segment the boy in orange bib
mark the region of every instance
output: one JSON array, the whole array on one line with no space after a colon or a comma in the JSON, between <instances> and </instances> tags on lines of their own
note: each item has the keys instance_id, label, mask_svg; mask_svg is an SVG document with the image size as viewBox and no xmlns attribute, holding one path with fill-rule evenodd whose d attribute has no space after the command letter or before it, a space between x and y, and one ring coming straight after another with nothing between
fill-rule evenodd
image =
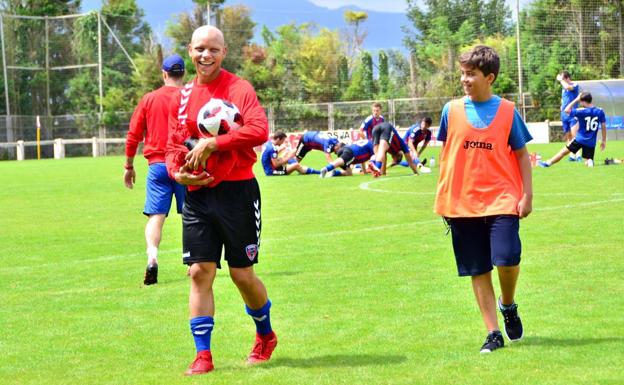
<instances>
[{"instance_id":1,"label":"boy in orange bib","mask_svg":"<svg viewBox=\"0 0 624 385\"><path fill-rule=\"evenodd\" d=\"M497 303L492 282L492 269L496 265L502 294L498 300L498 307L503 315L506 335L512 341L521 340L523 333L522 324L514 301L519 269L521 246L519 235L519 219L528 216L532 210L532 190L531 167L526 145L532 138L513 103L493 94L491 88L498 74L500 63L499 57L493 49L485 46L477 46L460 56L461 83L466 96L446 104L442 112L440 128L437 139L443 142L440 160L440 172L435 203L435 212L444 217L450 227L457 268L459 276L470 276L475 297L488 333L486 340L481 349L481 353L489 353L504 346L504 340L498 325L496 309Z\"/></svg>"}]
</instances>

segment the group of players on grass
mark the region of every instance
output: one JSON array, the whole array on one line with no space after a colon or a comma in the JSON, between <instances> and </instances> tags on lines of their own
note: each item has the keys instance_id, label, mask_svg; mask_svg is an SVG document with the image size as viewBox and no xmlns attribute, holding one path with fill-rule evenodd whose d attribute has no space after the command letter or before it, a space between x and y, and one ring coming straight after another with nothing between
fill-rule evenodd
<instances>
[{"instance_id":1,"label":"group of players on grass","mask_svg":"<svg viewBox=\"0 0 624 385\"><path fill-rule=\"evenodd\" d=\"M281 131L274 132L270 140L266 143L261 156L261 162L266 176L288 175L296 171L301 174L319 174L322 179L328 176L345 176L352 175L354 167L359 167L363 173L369 172L375 177L386 174L386 163L387 155L391 155L392 161L391 166L399 165L411 168L416 175L421 170L425 172L430 170L424 166L426 157L421 163L420 159L431 139L431 128L432 120L429 116L422 118L420 122L411 126L402 137L393 125L385 121L381 113L381 103L373 103L372 108L372 114L363 121L360 128L360 139L349 144L339 141L336 137L317 131L307 131L301 136L295 149L290 149L287 142L287 135ZM307 153L312 150L323 151L328 162L326 166L319 170L305 166L300 163ZM338 156L334 161L331 156L332 152ZM361 166L369 161L368 167ZM421 148L417 146L422 142Z\"/></svg>"},{"instance_id":2,"label":"group of players on grass","mask_svg":"<svg viewBox=\"0 0 624 385\"><path fill-rule=\"evenodd\" d=\"M187 265L190 278L189 323L196 350L195 359L186 371L187 375L206 374L214 369L211 344L215 310L213 284L223 256L228 264L229 274L244 302L245 311L255 323L256 335L247 362L253 364L269 361L277 344L277 337L272 328L270 313L272 305L265 286L253 269L259 255L262 224L260 190L252 168L257 159L254 148L265 143L269 136L268 121L252 85L220 67L228 51L222 32L214 27L204 25L193 32L187 51L197 73L192 81L180 88L185 62L178 56L167 58L162 65L164 87L144 97L133 115L128 135L124 182L131 189L136 179L133 163L139 141L145 141L144 154L149 163L145 213L149 218L145 231L148 259L144 284L157 283L157 252L164 219L168 213L174 193L180 184L186 187L182 216L182 262ZM433 211L443 218L450 229L458 276L470 276L476 301L488 333L480 351L487 354L505 345L497 318L497 309L503 314L505 333L510 341L522 339L523 329L515 300L521 252L518 221L532 213L532 169L526 145L532 138L513 103L492 93L492 85L499 73L500 59L491 47L477 46L459 56L462 86L466 96L447 103L442 111L437 139L443 143L440 158L440 172ZM380 104L373 104L373 114L362 123L362 139L347 145L319 132L305 132L295 150L283 156L278 155L286 139L285 133L274 133L261 158L266 175L286 175L296 170L302 174L349 175L351 165L369 161L368 169L375 177L384 174L386 153L392 154L393 164L400 164L404 155L408 167L416 174L421 166L419 160L431 137L431 119L425 118L402 139L393 126L383 121ZM206 106L215 99L226 100L240 111L242 127L216 136L203 136L198 123ZM565 109L582 124L567 150L583 149L583 157L592 158L591 143L585 141L590 133L595 138L598 123L602 123L604 114L592 106L590 94L570 99L580 101L584 108L577 110ZM313 149L323 151L329 163L319 171L298 163ZM493 268L497 269L500 285L500 297L496 298L492 281ZM192 147L187 146L189 138L196 142ZM329 156L332 152L339 156L334 160Z\"/></svg>"}]
</instances>

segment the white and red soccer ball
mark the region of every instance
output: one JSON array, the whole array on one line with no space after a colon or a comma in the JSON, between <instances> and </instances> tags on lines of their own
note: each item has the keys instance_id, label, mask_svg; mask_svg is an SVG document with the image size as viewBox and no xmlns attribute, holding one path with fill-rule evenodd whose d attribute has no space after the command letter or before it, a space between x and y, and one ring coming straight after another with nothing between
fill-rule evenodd
<instances>
[{"instance_id":1,"label":"white and red soccer ball","mask_svg":"<svg viewBox=\"0 0 624 385\"><path fill-rule=\"evenodd\" d=\"M212 137L226 133L233 130L237 129L243 125L242 116L238 108L232 103L226 100L215 98L211 98L200 110L197 117L197 126L202 135L208 137Z\"/></svg>"}]
</instances>

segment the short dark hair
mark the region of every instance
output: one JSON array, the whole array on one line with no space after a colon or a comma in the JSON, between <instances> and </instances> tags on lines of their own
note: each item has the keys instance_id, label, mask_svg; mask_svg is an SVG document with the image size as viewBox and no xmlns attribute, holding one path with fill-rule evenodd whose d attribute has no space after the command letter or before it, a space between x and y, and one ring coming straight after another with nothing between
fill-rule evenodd
<instances>
[{"instance_id":1,"label":"short dark hair","mask_svg":"<svg viewBox=\"0 0 624 385\"><path fill-rule=\"evenodd\" d=\"M279 130L277 131L275 131L273 135L273 140L285 139L287 136L283 131Z\"/></svg>"},{"instance_id":2,"label":"short dark hair","mask_svg":"<svg viewBox=\"0 0 624 385\"><path fill-rule=\"evenodd\" d=\"M460 64L470 66L479 70L486 76L490 74L494 74L494 81L497 78L500 67L500 59L495 50L490 47L482 45L477 45L469 51L465 52L459 56L459 60Z\"/></svg>"},{"instance_id":3,"label":"short dark hair","mask_svg":"<svg viewBox=\"0 0 624 385\"><path fill-rule=\"evenodd\" d=\"M588 103L592 103L593 98L592 97L591 93L587 92L582 92L580 97L580 101L582 101Z\"/></svg>"},{"instance_id":4,"label":"short dark hair","mask_svg":"<svg viewBox=\"0 0 624 385\"><path fill-rule=\"evenodd\" d=\"M565 79L570 79L571 77L570 73L566 70L565 70L561 72L562 78Z\"/></svg>"},{"instance_id":5,"label":"short dark hair","mask_svg":"<svg viewBox=\"0 0 624 385\"><path fill-rule=\"evenodd\" d=\"M432 125L432 118L428 116L424 117L423 116L422 121L424 121L428 126Z\"/></svg>"}]
</instances>

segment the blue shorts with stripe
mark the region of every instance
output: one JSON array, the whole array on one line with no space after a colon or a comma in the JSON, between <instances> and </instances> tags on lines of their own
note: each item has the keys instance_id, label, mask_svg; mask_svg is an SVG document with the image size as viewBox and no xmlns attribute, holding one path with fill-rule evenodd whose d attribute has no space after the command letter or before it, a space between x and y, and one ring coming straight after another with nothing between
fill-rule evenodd
<instances>
[{"instance_id":1,"label":"blue shorts with stripe","mask_svg":"<svg viewBox=\"0 0 624 385\"><path fill-rule=\"evenodd\" d=\"M176 199L177 213L181 213L185 197L186 187L169 178L165 163L154 163L149 165L146 187L146 198L144 210L145 215L163 214L168 215L171 207L173 195Z\"/></svg>"}]
</instances>

